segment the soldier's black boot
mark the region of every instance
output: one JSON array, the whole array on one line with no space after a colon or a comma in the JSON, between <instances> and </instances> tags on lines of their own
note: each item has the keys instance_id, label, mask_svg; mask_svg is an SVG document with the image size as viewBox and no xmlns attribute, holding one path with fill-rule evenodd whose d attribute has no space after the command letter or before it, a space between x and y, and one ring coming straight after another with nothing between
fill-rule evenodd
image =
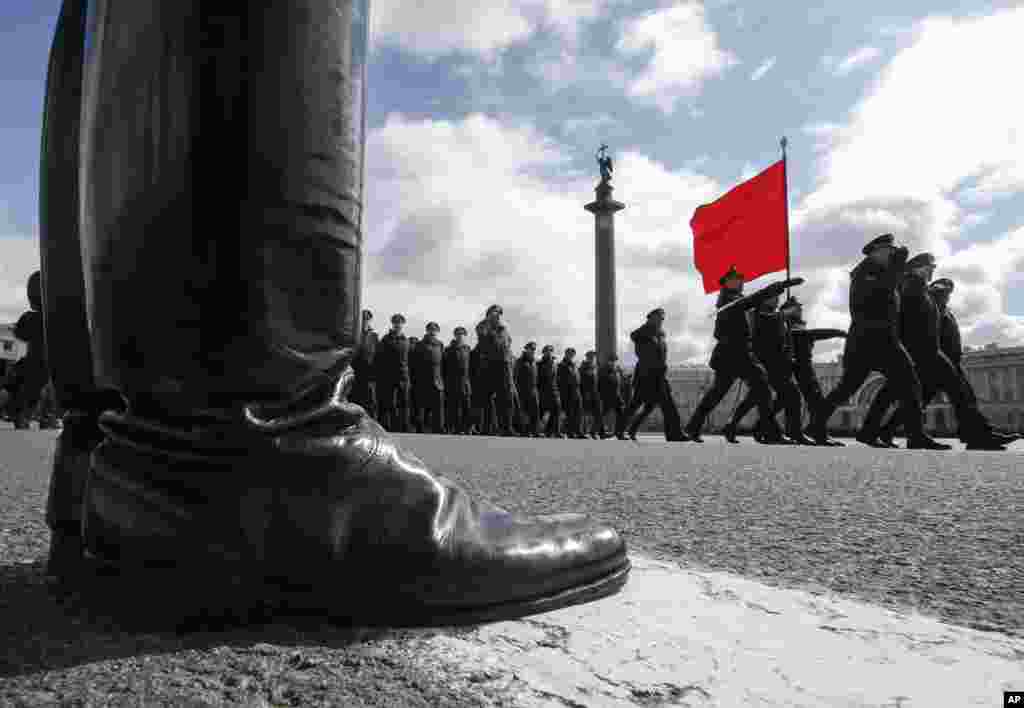
<instances>
[{"instance_id":1,"label":"soldier's black boot","mask_svg":"<svg viewBox=\"0 0 1024 708\"><path fill-rule=\"evenodd\" d=\"M914 436L908 437L907 444L907 449L943 450L949 450L953 448L950 445L938 442L926 434L922 433Z\"/></svg>"},{"instance_id":2,"label":"soldier's black boot","mask_svg":"<svg viewBox=\"0 0 1024 708\"><path fill-rule=\"evenodd\" d=\"M734 443L735 444L739 442L737 438L737 427L734 423L730 422L722 430L723 437L730 443Z\"/></svg>"},{"instance_id":3,"label":"soldier's black boot","mask_svg":"<svg viewBox=\"0 0 1024 708\"><path fill-rule=\"evenodd\" d=\"M290 0L244 3L221 16L200 0L116 2L97 0L90 14L82 107L82 210L65 200L62 211L80 215L92 349L98 386L115 390L128 402L126 411L106 410L98 420L105 438L93 452L81 509L87 560L114 573L107 592L122 610L143 598L150 614L245 614L264 608L307 611L346 622L396 626L462 623L516 617L607 596L623 586L630 568L623 541L613 529L573 514L525 519L478 500L401 448L362 408L346 401L354 376L350 363L359 338L363 119L367 8L364 1Z\"/></svg>"}]
</instances>

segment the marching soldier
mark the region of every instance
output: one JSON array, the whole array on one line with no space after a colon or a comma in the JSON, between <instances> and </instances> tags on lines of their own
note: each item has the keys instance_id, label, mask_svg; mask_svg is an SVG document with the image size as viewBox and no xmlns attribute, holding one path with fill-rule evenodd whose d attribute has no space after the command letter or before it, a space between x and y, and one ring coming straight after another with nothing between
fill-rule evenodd
<instances>
[{"instance_id":1,"label":"marching soldier","mask_svg":"<svg viewBox=\"0 0 1024 708\"><path fill-rule=\"evenodd\" d=\"M575 349L570 347L565 350L563 359L557 366L557 379L560 398L565 412L565 433L568 438L585 439L582 429L582 403L579 373L574 358L576 353Z\"/></svg>"},{"instance_id":2,"label":"marching soldier","mask_svg":"<svg viewBox=\"0 0 1024 708\"><path fill-rule=\"evenodd\" d=\"M754 355L766 370L768 383L777 396L772 409L773 416L780 406L786 411L786 436L796 444L813 445L814 441L804 436L802 430L802 403L799 390L794 382L793 350L788 323L778 308L779 296L764 300L755 313L752 342ZM738 423L756 406L756 396L751 388L733 414L732 419L722 432L729 442L735 443Z\"/></svg>"},{"instance_id":3,"label":"marching soldier","mask_svg":"<svg viewBox=\"0 0 1024 708\"><path fill-rule=\"evenodd\" d=\"M443 368L447 409L447 425L449 433L458 434L468 434L471 424L470 346L465 341L467 332L465 327L459 326L454 329L454 338L444 352Z\"/></svg>"},{"instance_id":4,"label":"marching soldier","mask_svg":"<svg viewBox=\"0 0 1024 708\"><path fill-rule=\"evenodd\" d=\"M909 260L901 289L901 335L903 343L917 368L922 388L922 409L940 390L947 395L954 409L959 426L959 436L970 449L1002 450L1004 445L1013 440L994 433L977 406L977 402L963 386L959 372L940 347L940 332L941 314L928 289L928 283L935 269L935 260L931 253L922 253ZM887 379L886 384L873 401L857 439L873 446L886 445L877 440L881 418L896 397L894 381ZM903 409L900 416L905 425L910 425L909 410Z\"/></svg>"},{"instance_id":5,"label":"marching soldier","mask_svg":"<svg viewBox=\"0 0 1024 708\"><path fill-rule=\"evenodd\" d=\"M379 339L371 324L373 316L371 310L362 310L362 333L357 353L353 360L352 366L355 374L355 378L350 399L364 408L371 417L378 418L374 363Z\"/></svg>"},{"instance_id":6,"label":"marching soldier","mask_svg":"<svg viewBox=\"0 0 1024 708\"><path fill-rule=\"evenodd\" d=\"M977 407L977 396L962 366L963 349L961 333L958 322L953 312L948 307L950 296L954 289L954 284L952 280L947 278L940 278L929 285L929 290L940 312L940 347L943 352L950 360L957 372L964 392L968 397L968 405ZM986 423L987 429L998 437L1002 437L1011 442L1021 438L1019 434L996 431L990 424Z\"/></svg>"},{"instance_id":7,"label":"marching soldier","mask_svg":"<svg viewBox=\"0 0 1024 708\"><path fill-rule=\"evenodd\" d=\"M392 328L379 340L375 361L375 366L380 422L389 432L407 432L409 428L409 395L410 383L409 360L409 341L402 330L407 319L400 313L392 316L391 320Z\"/></svg>"},{"instance_id":8,"label":"marching soldier","mask_svg":"<svg viewBox=\"0 0 1024 708\"><path fill-rule=\"evenodd\" d=\"M635 440L639 427L655 407L660 406L664 420L666 441L685 441L689 439L682 429L682 425L667 377L667 350L666 337L663 327L666 312L661 307L647 313L647 322L630 334L639 361L633 371L633 393L629 406L621 417L616 432L617 437L622 438L628 424L628 438ZM633 419L639 408L641 412Z\"/></svg>"},{"instance_id":9,"label":"marching soldier","mask_svg":"<svg viewBox=\"0 0 1024 708\"><path fill-rule=\"evenodd\" d=\"M415 365L415 352L420 340L414 336L408 337L408 345L410 357L409 376L410 380L409 391L409 432L423 433L422 420L420 416L420 408L417 396L419 385L418 381L419 367Z\"/></svg>"},{"instance_id":10,"label":"marching soldier","mask_svg":"<svg viewBox=\"0 0 1024 708\"><path fill-rule=\"evenodd\" d=\"M602 406L598 383L598 374L596 356L596 351L591 350L586 352L584 361L579 367L581 394L583 411L590 417L590 431L589 436L593 439L603 439L607 437L604 426Z\"/></svg>"},{"instance_id":11,"label":"marching soldier","mask_svg":"<svg viewBox=\"0 0 1024 708\"><path fill-rule=\"evenodd\" d=\"M488 308L485 319L477 325L478 346L480 350L480 380L482 387L482 400L487 407L494 403L499 435L512 436L511 421L513 397L511 339L507 326L501 320L503 309L497 305L493 305Z\"/></svg>"},{"instance_id":12,"label":"marching soldier","mask_svg":"<svg viewBox=\"0 0 1024 708\"><path fill-rule=\"evenodd\" d=\"M795 296L790 296L780 310L789 323L793 349L793 360L794 374L808 411L816 410L824 401L824 396L813 365L813 349L816 342L839 337L846 338L846 332L838 329L808 329L803 318L803 306ZM815 441L830 446L843 446L843 443L826 437L823 441ZM775 410L779 410L779 401L776 401Z\"/></svg>"},{"instance_id":13,"label":"marching soldier","mask_svg":"<svg viewBox=\"0 0 1024 708\"><path fill-rule=\"evenodd\" d=\"M541 418L547 413L547 419L544 432L547 437L551 438L560 437L561 401L556 371L557 363L553 355L554 349L552 345L545 345L542 350L542 357L537 367L538 392Z\"/></svg>"},{"instance_id":14,"label":"marching soldier","mask_svg":"<svg viewBox=\"0 0 1024 708\"><path fill-rule=\"evenodd\" d=\"M602 406L602 414L609 411L614 411L615 415L614 431L624 430L623 416L624 412L623 381L623 375L622 370L618 363L618 356L612 352L605 364L600 367L598 378L598 385ZM626 439L624 433L617 433L618 439Z\"/></svg>"},{"instance_id":15,"label":"marching soldier","mask_svg":"<svg viewBox=\"0 0 1024 708\"><path fill-rule=\"evenodd\" d=\"M444 346L436 334L441 330L437 322L429 322L426 326L426 333L416 346L415 368L417 372L414 378L417 389L415 394L418 407L417 418L424 429L436 434L444 433L444 403L445 389L442 371L444 352Z\"/></svg>"},{"instance_id":16,"label":"marching soldier","mask_svg":"<svg viewBox=\"0 0 1024 708\"><path fill-rule=\"evenodd\" d=\"M486 388L482 379L482 369L480 363L481 346L479 340L470 352L471 405L471 433L479 435L491 434L491 427L493 423L493 415L490 415L491 403L485 398Z\"/></svg>"},{"instance_id":17,"label":"marching soldier","mask_svg":"<svg viewBox=\"0 0 1024 708\"><path fill-rule=\"evenodd\" d=\"M804 281L799 278L772 284L746 297L742 296L744 277L733 266L719 281L722 287L717 302L719 310L716 318L714 334L717 341L709 364L715 373L713 384L700 401L685 431L695 442L702 442L700 432L707 417L721 401L737 379L745 380L755 397L759 411L761 442L768 444L787 443L772 413L772 397L764 367L756 358L752 350L750 325L747 316L747 310L757 308L767 299L778 296L790 285L798 285Z\"/></svg>"},{"instance_id":18,"label":"marching soldier","mask_svg":"<svg viewBox=\"0 0 1024 708\"><path fill-rule=\"evenodd\" d=\"M842 378L837 386L813 413L808 432L817 442L827 440L826 425L834 410L858 390L872 371L880 371L902 403L908 428L908 448L940 450L950 449L926 435L923 428L921 383L912 359L900 339L901 306L899 289L903 280L908 251L905 247L895 247L893 234L883 234L863 247L864 260L852 270L849 303L852 321L844 349Z\"/></svg>"},{"instance_id":19,"label":"marching soldier","mask_svg":"<svg viewBox=\"0 0 1024 708\"><path fill-rule=\"evenodd\" d=\"M515 381L522 413L525 418L521 434L525 437L539 437L539 412L538 373L535 359L536 343L531 341L526 344L522 354L516 362Z\"/></svg>"}]
</instances>

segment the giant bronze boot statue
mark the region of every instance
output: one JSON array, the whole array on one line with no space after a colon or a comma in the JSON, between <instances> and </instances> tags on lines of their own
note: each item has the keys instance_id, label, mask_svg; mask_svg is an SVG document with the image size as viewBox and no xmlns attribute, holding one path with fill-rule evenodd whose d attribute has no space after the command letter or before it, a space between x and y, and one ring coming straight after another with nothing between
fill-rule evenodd
<instances>
[{"instance_id":1,"label":"giant bronze boot statue","mask_svg":"<svg viewBox=\"0 0 1024 708\"><path fill-rule=\"evenodd\" d=\"M623 586L629 569L624 543L615 531L574 514L526 520L477 500L400 448L360 407L347 401L359 328L367 0L261 0L230 4L234 14L217 14L200 0L88 0L66 0L51 56L43 150L43 262L47 340L58 391L71 421L56 457L49 516L57 550L50 566L58 576L100 564L124 586L161 591L158 608L188 595L199 612L262 606L312 611L337 620L391 626L475 622L520 616L607 596Z\"/></svg>"}]
</instances>

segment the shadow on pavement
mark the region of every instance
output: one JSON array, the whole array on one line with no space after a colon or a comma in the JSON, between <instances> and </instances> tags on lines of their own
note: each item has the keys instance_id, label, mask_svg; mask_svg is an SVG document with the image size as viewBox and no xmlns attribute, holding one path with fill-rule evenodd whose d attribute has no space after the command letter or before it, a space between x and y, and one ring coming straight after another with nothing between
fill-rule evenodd
<instances>
[{"instance_id":1,"label":"shadow on pavement","mask_svg":"<svg viewBox=\"0 0 1024 708\"><path fill-rule=\"evenodd\" d=\"M127 621L96 609L77 594L57 591L45 574L45 562L0 563L0 625L4 639L0 656L0 678L60 670L106 660L220 647L249 648L262 644L282 646L317 646L327 648L356 650L372 647L375 639L436 634L442 630L398 630L355 628L326 624L321 617L266 618L243 624L221 621L202 624L175 625L160 619L161 602L159 597L118 598L114 601L133 604Z\"/></svg>"}]
</instances>

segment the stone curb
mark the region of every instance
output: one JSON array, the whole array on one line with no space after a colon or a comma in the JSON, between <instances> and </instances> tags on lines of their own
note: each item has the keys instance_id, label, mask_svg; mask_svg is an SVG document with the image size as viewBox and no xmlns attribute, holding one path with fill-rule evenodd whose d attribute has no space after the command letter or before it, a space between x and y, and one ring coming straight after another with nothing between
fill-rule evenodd
<instances>
[{"instance_id":1,"label":"stone curb","mask_svg":"<svg viewBox=\"0 0 1024 708\"><path fill-rule=\"evenodd\" d=\"M919 615L902 613L845 598L771 587L729 573L692 571L669 563L634 556L634 569L627 587L615 597L518 621L481 626L462 633L437 635L429 639L430 653L421 660L437 666L440 661L452 681L462 684L468 692L485 687L522 706L901 706L1000 706L1003 690L1024 690L1024 640L950 625Z\"/></svg>"}]
</instances>

